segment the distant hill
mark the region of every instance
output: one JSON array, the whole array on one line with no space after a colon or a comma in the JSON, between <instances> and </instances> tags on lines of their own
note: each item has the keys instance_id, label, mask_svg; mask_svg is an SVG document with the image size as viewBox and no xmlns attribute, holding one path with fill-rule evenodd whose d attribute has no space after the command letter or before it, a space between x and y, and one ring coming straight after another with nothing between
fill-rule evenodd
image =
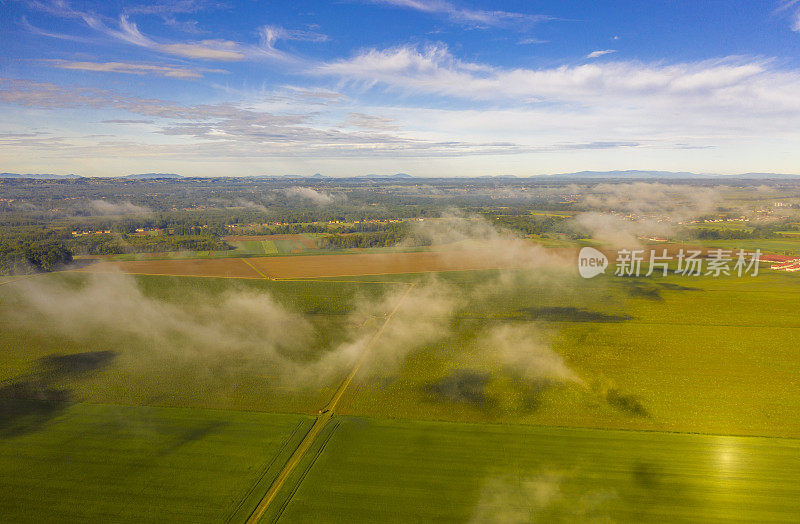
<instances>
[{"instance_id":1,"label":"distant hill","mask_svg":"<svg viewBox=\"0 0 800 524\"><path fill-rule=\"evenodd\" d=\"M361 175L354 177L357 178L382 179L404 179L415 178L411 175L406 173L396 173L398 174L388 175L371 174L365 175Z\"/></svg>"},{"instance_id":2,"label":"distant hill","mask_svg":"<svg viewBox=\"0 0 800 524\"><path fill-rule=\"evenodd\" d=\"M746 179L791 179L800 178L800 175L792 174L766 173L742 173L744 174L730 175L720 175L727 178Z\"/></svg>"},{"instance_id":3,"label":"distant hill","mask_svg":"<svg viewBox=\"0 0 800 524\"><path fill-rule=\"evenodd\" d=\"M125 179L137 180L160 179L178 179L185 178L180 175L171 173L145 173L141 174L133 174L121 177Z\"/></svg>"},{"instance_id":4,"label":"distant hill","mask_svg":"<svg viewBox=\"0 0 800 524\"><path fill-rule=\"evenodd\" d=\"M63 175L49 174L29 174L7 173L0 173L0 178L29 179L76 179L83 178L78 175L72 174Z\"/></svg>"},{"instance_id":5,"label":"distant hill","mask_svg":"<svg viewBox=\"0 0 800 524\"><path fill-rule=\"evenodd\" d=\"M597 179L621 178L626 179L663 179L686 178L704 178L711 175L699 174L688 172L655 171L633 170L616 170L614 171L586 171L548 175L536 175L536 177L562 178Z\"/></svg>"},{"instance_id":6,"label":"distant hill","mask_svg":"<svg viewBox=\"0 0 800 524\"><path fill-rule=\"evenodd\" d=\"M678 172L666 171L622 170L615 171L586 171L548 175L536 175L530 178L564 178L587 179L691 179L711 179L718 178L741 179L789 179L800 178L800 175L772 173L747 173L731 175L723 175L707 173Z\"/></svg>"}]
</instances>

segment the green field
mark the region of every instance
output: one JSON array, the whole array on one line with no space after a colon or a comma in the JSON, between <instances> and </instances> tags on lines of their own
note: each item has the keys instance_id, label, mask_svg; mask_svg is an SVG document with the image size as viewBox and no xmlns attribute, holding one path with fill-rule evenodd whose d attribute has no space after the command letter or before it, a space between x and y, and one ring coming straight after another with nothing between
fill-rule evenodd
<instances>
[{"instance_id":1,"label":"green field","mask_svg":"<svg viewBox=\"0 0 800 524\"><path fill-rule=\"evenodd\" d=\"M545 284L522 273L495 292L480 296L443 325L445 334L412 353L395 376L366 377L344 397L341 412L376 417L535 424L799 437L800 421L794 414L800 409L800 389L796 388L800 365L800 322L795 309L800 282L795 275L768 271L755 278L672 277L632 279L608 278L571 283L569 289ZM485 356L493 349L477 342L479 334L497 328L528 329L540 334L583 382L562 384L521 378ZM452 273L448 278L466 294L497 278L489 273Z\"/></svg>"},{"instance_id":2,"label":"green field","mask_svg":"<svg viewBox=\"0 0 800 524\"><path fill-rule=\"evenodd\" d=\"M578 521L603 522L754 521L795 522L800 512L800 440L786 439L692 435L646 432L373 420L345 417L325 443L323 453L312 454L295 477L291 501L282 500L263 521L288 522L571 522Z\"/></svg>"},{"instance_id":3,"label":"green field","mask_svg":"<svg viewBox=\"0 0 800 524\"><path fill-rule=\"evenodd\" d=\"M0 514L5 522L73 522L77 521L180 522L206 522L243 521L281 467L288 454L310 424L310 418L301 416L184 409L81 404L52 406L49 410L30 402L17 402L13 411L18 417L10 421L11 405L3 400L3 425L0 431Z\"/></svg>"},{"instance_id":4,"label":"green field","mask_svg":"<svg viewBox=\"0 0 800 524\"><path fill-rule=\"evenodd\" d=\"M795 314L800 281L794 274L766 271L754 278L669 277L579 279L566 270L461 272L297 281L246 280L147 276L92 277L81 274L47 274L0 286L0 514L5 520L220 521L244 522L353 364L352 353L378 329L405 289L409 292L323 430L268 510L263 521L557 521L796 520L800 514L800 387L800 318ZM323 365L343 350L346 357Z\"/></svg>"},{"instance_id":5,"label":"green field","mask_svg":"<svg viewBox=\"0 0 800 524\"><path fill-rule=\"evenodd\" d=\"M765 253L773 253L787 255L795 255L800 256L800 237L796 238L764 239L740 240L719 240L695 241L699 245L714 248L719 248L733 250L744 249L748 251L754 251L758 249Z\"/></svg>"},{"instance_id":6,"label":"green field","mask_svg":"<svg viewBox=\"0 0 800 524\"><path fill-rule=\"evenodd\" d=\"M316 380L299 381L281 372L263 349L276 332L289 328L276 351L285 353L285 361L298 364L318 357L375 328L368 318L352 311L356 301L375 300L385 287L378 284L268 281L138 276L99 284L80 274L50 274L0 287L0 380L7 383L36 381L36 392L46 386L69 392L69 400L122 404L313 413L326 403L347 368ZM75 308L41 311L23 299L26 281L49 291L45 303L57 301L72 289ZM111 355L88 368L52 370L47 358L55 354ZM287 317L278 326L269 325L270 314L258 311L276 302ZM92 302L115 286L119 292L105 304ZM273 299L261 302L264 292Z\"/></svg>"}]
</instances>

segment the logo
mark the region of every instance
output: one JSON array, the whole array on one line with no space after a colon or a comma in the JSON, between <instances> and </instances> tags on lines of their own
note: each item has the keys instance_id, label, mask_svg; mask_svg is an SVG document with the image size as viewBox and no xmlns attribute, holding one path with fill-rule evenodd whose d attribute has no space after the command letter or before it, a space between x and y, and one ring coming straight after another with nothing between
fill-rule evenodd
<instances>
[{"instance_id":1,"label":"logo","mask_svg":"<svg viewBox=\"0 0 800 524\"><path fill-rule=\"evenodd\" d=\"M578 269L581 276L586 279L594 277L602 273L604 273L609 263L608 259L603 253L596 249L591 247L583 247L579 253L578 260Z\"/></svg>"}]
</instances>

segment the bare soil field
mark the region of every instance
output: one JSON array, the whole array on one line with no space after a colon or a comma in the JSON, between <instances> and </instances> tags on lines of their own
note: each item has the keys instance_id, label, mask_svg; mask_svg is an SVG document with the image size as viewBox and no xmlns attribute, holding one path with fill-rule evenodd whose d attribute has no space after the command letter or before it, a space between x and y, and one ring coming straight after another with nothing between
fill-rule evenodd
<instances>
[{"instance_id":1,"label":"bare soil field","mask_svg":"<svg viewBox=\"0 0 800 524\"><path fill-rule=\"evenodd\" d=\"M186 276L237 278L247 278L258 279L264 277L239 258L230 258L228 259L202 259L156 260L116 261L105 261L91 264L75 269L75 271L103 272L116 270L132 274Z\"/></svg>"},{"instance_id":2,"label":"bare soil field","mask_svg":"<svg viewBox=\"0 0 800 524\"><path fill-rule=\"evenodd\" d=\"M489 249L472 249L442 252L374 253L353 253L337 255L318 255L271 257L251 257L246 260L239 258L114 261L104 261L73 269L77 271L106 271L115 270L133 274L245 278L264 278L283 279L337 277L349 276L496 269L508 269L524 267L531 262L526 256L515 256ZM574 249L544 249L550 256L562 258L565 262L574 258Z\"/></svg>"},{"instance_id":3,"label":"bare soil field","mask_svg":"<svg viewBox=\"0 0 800 524\"><path fill-rule=\"evenodd\" d=\"M296 257L283 257L255 258L248 260L262 272L273 278L309 278L430 272L517 268L525 266L525 261L514 257L497 256L495 252L488 250L466 250L447 252L371 253L359 253L336 255L320 255Z\"/></svg>"},{"instance_id":4,"label":"bare soil field","mask_svg":"<svg viewBox=\"0 0 800 524\"><path fill-rule=\"evenodd\" d=\"M491 248L467 248L432 251L381 253L355 253L270 257L186 259L158 260L103 260L72 269L78 271L101 271L116 270L132 274L141 274L208 277L294 279L372 275L496 269L515 269L530 266L535 258L546 256L551 264L575 264L578 248L541 248L537 251L516 250L521 244L510 244ZM658 254L665 248L669 256L676 257L680 249L700 249L705 253L708 249L676 244L664 244L655 246L645 246L645 264L651 248ZM601 248L613 266L617 253L613 250ZM301 237L298 235L271 235L270 238L285 237ZM235 237L240 239L261 237Z\"/></svg>"}]
</instances>

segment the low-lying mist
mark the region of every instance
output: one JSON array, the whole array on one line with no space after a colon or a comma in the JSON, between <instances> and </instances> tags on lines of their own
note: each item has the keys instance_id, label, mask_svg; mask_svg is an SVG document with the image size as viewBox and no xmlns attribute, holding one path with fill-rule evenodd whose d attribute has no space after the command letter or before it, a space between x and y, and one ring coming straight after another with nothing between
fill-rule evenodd
<instances>
[{"instance_id":1,"label":"low-lying mist","mask_svg":"<svg viewBox=\"0 0 800 524\"><path fill-rule=\"evenodd\" d=\"M33 279L16 284L19 306L11 315L14 322L62 339L94 346L108 341L111 349L121 351L114 364L144 372L152 368L162 375L187 365L200 370L197 376L227 376L232 370L290 390L335 387L365 351L370 351L357 380L392 378L400 373L411 355L449 341L458 334L460 319L490 315L486 308L499 301L529 305L530 294L567 298L583 293L570 255L547 250L507 232L501 232L480 217L452 215L443 219L417 223L417 234L426 235L439 244L465 243L484 249L486 256L498 261L514 260L519 269L488 272L466 284L450 277L432 275L390 284L359 284L380 286L381 292L353 296L342 315L332 315L325 321L269 291L270 287L233 285L219 293L198 294L186 300L168 300L144 291L138 279L112 270L87 274L84 281L54 278ZM475 327L472 356L483 369L491 369L523 383L575 385L583 388L583 380L553 348L552 326L517 311ZM458 251L442 250L438 256L459 257ZM458 361L459 367L471 369L471 362ZM313 289L305 286L303 292L313 293ZM385 324L379 338L374 335ZM233 380L230 387L242 387Z\"/></svg>"}]
</instances>

